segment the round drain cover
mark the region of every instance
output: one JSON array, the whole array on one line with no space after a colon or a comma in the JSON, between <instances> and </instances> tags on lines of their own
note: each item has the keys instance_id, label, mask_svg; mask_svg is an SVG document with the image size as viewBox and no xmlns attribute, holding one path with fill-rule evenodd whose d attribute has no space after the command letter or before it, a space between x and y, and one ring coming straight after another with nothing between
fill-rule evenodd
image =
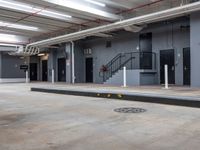
<instances>
[{"instance_id":1,"label":"round drain cover","mask_svg":"<svg viewBox=\"0 0 200 150\"><path fill-rule=\"evenodd\" d=\"M124 113L141 113L147 111L145 109L139 108L130 107L127 107L123 108L118 108L114 109L115 112Z\"/></svg>"}]
</instances>

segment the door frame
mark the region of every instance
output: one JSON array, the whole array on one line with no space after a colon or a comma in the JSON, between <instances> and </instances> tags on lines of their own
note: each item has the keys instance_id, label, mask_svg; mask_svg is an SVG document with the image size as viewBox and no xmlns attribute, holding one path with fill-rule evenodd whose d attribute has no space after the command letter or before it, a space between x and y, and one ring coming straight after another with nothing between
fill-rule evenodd
<instances>
[{"instance_id":1,"label":"door frame","mask_svg":"<svg viewBox=\"0 0 200 150\"><path fill-rule=\"evenodd\" d=\"M41 60L41 64L42 72L41 70L42 76L41 77L42 81L49 81L48 80L48 60ZM44 72L43 67L43 62L46 61L46 63L47 75L45 76L47 76L46 79L46 80L43 79L43 70Z\"/></svg>"},{"instance_id":2,"label":"door frame","mask_svg":"<svg viewBox=\"0 0 200 150\"><path fill-rule=\"evenodd\" d=\"M67 80L67 78L66 73L67 73L66 70L67 72L66 67L67 67L66 62L66 58L64 57L60 57L58 58L57 59L57 63L56 61L57 65L57 81L60 82L66 82ZM63 59L65 63L63 64L65 64L64 69L65 67L65 80L63 81L59 80L59 60L62 60Z\"/></svg>"},{"instance_id":3,"label":"door frame","mask_svg":"<svg viewBox=\"0 0 200 150\"><path fill-rule=\"evenodd\" d=\"M183 57L182 55L183 63L183 85L188 86L192 85L191 84L191 48L190 47L186 47L184 48L183 49ZM190 63L189 61L190 65L190 69L189 72L190 70L190 75L189 80L190 78L189 83L190 84L186 84L184 78L185 80L184 72L185 68L184 70L184 50L189 50Z\"/></svg>"},{"instance_id":4,"label":"door frame","mask_svg":"<svg viewBox=\"0 0 200 150\"><path fill-rule=\"evenodd\" d=\"M166 51L173 50L174 58L174 83L171 84L174 85L176 84L176 72L175 61L176 63L175 56L175 50L173 49L162 49L164 50L159 50L159 67L160 71L159 69L159 74L160 78L159 76L160 82L158 83L162 84L164 83L161 83L161 58L160 60L161 55L161 51ZM168 82L169 80L169 75L168 76ZM169 73L169 71L167 72ZM170 84L170 83L169 82L169 84Z\"/></svg>"},{"instance_id":5,"label":"door frame","mask_svg":"<svg viewBox=\"0 0 200 150\"><path fill-rule=\"evenodd\" d=\"M94 77L93 73L94 69L93 62L94 61L93 57L85 57L85 82L88 83L93 83L94 81ZM92 59L92 81L90 82L87 81L87 65L86 67L87 64L86 63L87 59Z\"/></svg>"},{"instance_id":6,"label":"door frame","mask_svg":"<svg viewBox=\"0 0 200 150\"><path fill-rule=\"evenodd\" d=\"M30 81L38 81L38 63L29 63L29 73ZM36 66L36 79L32 80L31 79L31 64L37 65Z\"/></svg>"}]
</instances>

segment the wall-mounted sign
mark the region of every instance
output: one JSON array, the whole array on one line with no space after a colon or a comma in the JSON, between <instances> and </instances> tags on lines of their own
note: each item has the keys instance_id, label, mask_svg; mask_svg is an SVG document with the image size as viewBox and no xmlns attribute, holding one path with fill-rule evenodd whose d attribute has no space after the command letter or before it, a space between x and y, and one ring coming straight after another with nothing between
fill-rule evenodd
<instances>
[{"instance_id":1,"label":"wall-mounted sign","mask_svg":"<svg viewBox=\"0 0 200 150\"><path fill-rule=\"evenodd\" d=\"M87 55L91 55L92 53L92 49L90 48L86 49L84 49L84 54Z\"/></svg>"},{"instance_id":2,"label":"wall-mounted sign","mask_svg":"<svg viewBox=\"0 0 200 150\"><path fill-rule=\"evenodd\" d=\"M28 65L20 65L20 69L23 70L28 70Z\"/></svg>"}]
</instances>

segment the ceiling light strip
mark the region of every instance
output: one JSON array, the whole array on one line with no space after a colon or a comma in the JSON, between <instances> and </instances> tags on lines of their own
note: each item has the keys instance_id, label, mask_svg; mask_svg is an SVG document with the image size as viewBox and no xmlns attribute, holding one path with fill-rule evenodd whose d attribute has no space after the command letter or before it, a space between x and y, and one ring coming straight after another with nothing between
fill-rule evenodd
<instances>
[{"instance_id":1,"label":"ceiling light strip","mask_svg":"<svg viewBox=\"0 0 200 150\"><path fill-rule=\"evenodd\" d=\"M40 14L38 15L46 16L52 18L54 18L62 20L70 20L68 19L73 17L64 13L56 12L58 11L49 10L29 5L24 3L20 3L15 1L1 0L0 1L0 7L2 7L16 10L24 12L33 13Z\"/></svg>"},{"instance_id":2,"label":"ceiling light strip","mask_svg":"<svg viewBox=\"0 0 200 150\"><path fill-rule=\"evenodd\" d=\"M105 5L107 4L102 3L92 0L84 0L86 1L93 4L103 7L107 6Z\"/></svg>"},{"instance_id":3,"label":"ceiling light strip","mask_svg":"<svg viewBox=\"0 0 200 150\"><path fill-rule=\"evenodd\" d=\"M13 28L27 30L36 31L40 30L38 29L40 28L31 26L23 25L19 24L11 23L0 21L0 27L4 27Z\"/></svg>"}]
</instances>

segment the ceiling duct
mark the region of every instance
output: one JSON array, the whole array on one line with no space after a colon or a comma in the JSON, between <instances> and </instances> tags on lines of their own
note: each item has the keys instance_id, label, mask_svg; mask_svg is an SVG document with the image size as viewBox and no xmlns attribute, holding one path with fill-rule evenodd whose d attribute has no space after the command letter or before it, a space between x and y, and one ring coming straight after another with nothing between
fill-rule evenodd
<instances>
[{"instance_id":1,"label":"ceiling duct","mask_svg":"<svg viewBox=\"0 0 200 150\"><path fill-rule=\"evenodd\" d=\"M17 51L17 50L20 45L8 44L6 44L0 43L0 51L7 52L13 52Z\"/></svg>"},{"instance_id":2,"label":"ceiling duct","mask_svg":"<svg viewBox=\"0 0 200 150\"><path fill-rule=\"evenodd\" d=\"M127 26L123 28L127 31L136 33L141 31L143 28L143 27L133 25L131 26Z\"/></svg>"},{"instance_id":3,"label":"ceiling duct","mask_svg":"<svg viewBox=\"0 0 200 150\"><path fill-rule=\"evenodd\" d=\"M44 40L28 44L28 46L46 46L64 42L74 41L75 40L82 39L82 38L94 35L98 33L102 33L111 31L124 28L125 27L135 25L141 25L149 23L155 22L172 18L186 15L191 13L192 12L199 11L200 9L200 2L194 2L196 3L189 4L182 6L162 11L157 12L150 14L137 17L121 21L93 28L76 32L60 36Z\"/></svg>"}]
</instances>

